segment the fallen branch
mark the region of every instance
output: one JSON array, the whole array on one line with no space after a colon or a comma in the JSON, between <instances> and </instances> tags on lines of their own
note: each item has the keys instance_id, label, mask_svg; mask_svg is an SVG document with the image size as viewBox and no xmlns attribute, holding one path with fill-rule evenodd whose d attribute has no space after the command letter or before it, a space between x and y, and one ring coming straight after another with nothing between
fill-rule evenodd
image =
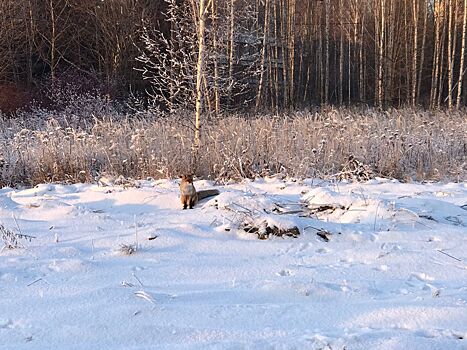
<instances>
[{"instance_id":1,"label":"fallen branch","mask_svg":"<svg viewBox=\"0 0 467 350\"><path fill-rule=\"evenodd\" d=\"M459 217L455 216L447 216L449 217L445 217L445 220L456 226L464 226L462 221Z\"/></svg>"},{"instance_id":2,"label":"fallen branch","mask_svg":"<svg viewBox=\"0 0 467 350\"><path fill-rule=\"evenodd\" d=\"M245 232L257 234L258 238L262 240L268 239L271 235L280 237L284 238L284 236L289 237L297 238L300 234L300 232L297 226L294 226L290 228L284 229L278 227L274 225L270 226L265 221L258 225L256 225L247 222L242 225L242 228Z\"/></svg>"},{"instance_id":3,"label":"fallen branch","mask_svg":"<svg viewBox=\"0 0 467 350\"><path fill-rule=\"evenodd\" d=\"M32 282L28 284L27 283L27 287L28 287L44 279L41 278L39 278L37 279Z\"/></svg>"},{"instance_id":4,"label":"fallen branch","mask_svg":"<svg viewBox=\"0 0 467 350\"><path fill-rule=\"evenodd\" d=\"M433 216L426 214L422 214L418 216L421 218L423 218L431 221L438 222Z\"/></svg>"},{"instance_id":5,"label":"fallen branch","mask_svg":"<svg viewBox=\"0 0 467 350\"><path fill-rule=\"evenodd\" d=\"M302 210L294 210L288 211L272 210L279 215L286 215L295 214L304 213L304 211Z\"/></svg>"},{"instance_id":6,"label":"fallen branch","mask_svg":"<svg viewBox=\"0 0 467 350\"><path fill-rule=\"evenodd\" d=\"M307 226L303 229L305 230L309 228L311 228L317 231L316 234L318 236L324 240L325 242L329 242L330 238L327 236L332 236L332 232L326 230L321 228L317 228L312 226Z\"/></svg>"},{"instance_id":7,"label":"fallen branch","mask_svg":"<svg viewBox=\"0 0 467 350\"><path fill-rule=\"evenodd\" d=\"M323 230L319 231L316 234L326 242L329 242L328 234L331 235L331 233L327 231Z\"/></svg>"},{"instance_id":8,"label":"fallen branch","mask_svg":"<svg viewBox=\"0 0 467 350\"><path fill-rule=\"evenodd\" d=\"M447 253L439 249L437 249L437 251L447 256L460 262L462 262L462 260Z\"/></svg>"},{"instance_id":9,"label":"fallen branch","mask_svg":"<svg viewBox=\"0 0 467 350\"><path fill-rule=\"evenodd\" d=\"M350 155L347 162L342 165L342 170L338 173L330 176L337 179L341 181L344 180L354 180L360 182L369 180L375 178L375 174L369 165L365 164L361 162L352 155Z\"/></svg>"},{"instance_id":10,"label":"fallen branch","mask_svg":"<svg viewBox=\"0 0 467 350\"><path fill-rule=\"evenodd\" d=\"M308 206L307 205L302 213L306 214L301 216L308 216L315 215L319 213L326 213L324 212L331 214L335 211L339 209L339 210L348 211L350 207L350 206L347 207L343 205L335 204L321 204L323 205L311 206L313 207Z\"/></svg>"}]
</instances>

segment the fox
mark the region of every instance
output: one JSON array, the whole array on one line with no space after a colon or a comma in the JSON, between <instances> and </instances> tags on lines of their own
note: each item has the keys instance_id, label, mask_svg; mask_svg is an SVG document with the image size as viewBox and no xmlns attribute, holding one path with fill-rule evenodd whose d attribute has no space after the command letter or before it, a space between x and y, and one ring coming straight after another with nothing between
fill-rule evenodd
<instances>
[{"instance_id":1,"label":"fox","mask_svg":"<svg viewBox=\"0 0 467 350\"><path fill-rule=\"evenodd\" d=\"M181 197L180 196L182 206L184 210L188 207L193 210L193 207L199 200L210 197L218 195L220 193L217 189L197 191L196 190L193 184L193 175L181 175L180 191Z\"/></svg>"}]
</instances>

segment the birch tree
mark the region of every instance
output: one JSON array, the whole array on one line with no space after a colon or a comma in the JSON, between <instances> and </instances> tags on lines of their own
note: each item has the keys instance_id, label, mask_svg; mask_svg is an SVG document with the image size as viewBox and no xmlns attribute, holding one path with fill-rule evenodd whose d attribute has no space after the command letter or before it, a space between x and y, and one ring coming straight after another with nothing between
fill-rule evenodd
<instances>
[{"instance_id":1,"label":"birch tree","mask_svg":"<svg viewBox=\"0 0 467 350\"><path fill-rule=\"evenodd\" d=\"M456 22L453 17L454 17L454 4L452 3L456 0L447 0L448 12L448 27L447 31L448 33L447 52L448 68L447 66L448 72L447 70L448 78L448 93L447 100L449 109L452 109L452 92L453 72L455 45L455 41L452 39L455 38L456 27Z\"/></svg>"},{"instance_id":2,"label":"birch tree","mask_svg":"<svg viewBox=\"0 0 467 350\"><path fill-rule=\"evenodd\" d=\"M412 78L411 99L411 103L414 107L417 103L417 90L418 76L417 78L418 68L417 66L418 62L418 27L419 9L419 5L418 0L412 0L412 4L413 4L412 8L413 20L412 24L413 26L413 45L412 68Z\"/></svg>"},{"instance_id":3,"label":"birch tree","mask_svg":"<svg viewBox=\"0 0 467 350\"><path fill-rule=\"evenodd\" d=\"M261 53L260 64L260 74L258 86L258 90L256 98L255 109L256 113L258 111L261 103L262 94L264 82L266 57L267 49L266 51L268 37L269 33L269 8L270 0L265 0L264 13L264 27L262 47Z\"/></svg>"},{"instance_id":4,"label":"birch tree","mask_svg":"<svg viewBox=\"0 0 467 350\"><path fill-rule=\"evenodd\" d=\"M460 56L460 64L459 75L457 85L457 89L456 108L459 109L460 107L463 82L463 77L465 73L464 69L465 55L466 38L467 16L467 0L463 0L463 10L462 33L461 45Z\"/></svg>"},{"instance_id":5,"label":"birch tree","mask_svg":"<svg viewBox=\"0 0 467 350\"><path fill-rule=\"evenodd\" d=\"M198 58L196 68L196 94L195 117L195 125L194 144L195 152L199 151L200 143L201 117L203 109L203 95L202 82L204 77L205 71L205 41L206 19L206 0L199 0L198 25Z\"/></svg>"},{"instance_id":6,"label":"birch tree","mask_svg":"<svg viewBox=\"0 0 467 350\"><path fill-rule=\"evenodd\" d=\"M377 39L377 59L378 65L377 72L376 95L377 106L381 108L384 102L384 92L383 88L384 84L383 80L384 64L384 52L385 34L386 24L385 26L386 4L386 0L380 0L380 4L377 11L378 16L375 17L378 18L379 22L377 25L378 38Z\"/></svg>"}]
</instances>

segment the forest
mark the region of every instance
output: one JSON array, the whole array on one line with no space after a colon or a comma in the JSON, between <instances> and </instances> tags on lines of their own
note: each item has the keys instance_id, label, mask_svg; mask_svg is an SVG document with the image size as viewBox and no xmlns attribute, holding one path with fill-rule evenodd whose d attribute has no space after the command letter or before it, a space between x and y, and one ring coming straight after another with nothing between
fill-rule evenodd
<instances>
[{"instance_id":1,"label":"forest","mask_svg":"<svg viewBox=\"0 0 467 350\"><path fill-rule=\"evenodd\" d=\"M205 111L212 114L241 109L279 111L321 105L360 105L381 107L421 106L425 108L459 108L465 104L467 91L464 85L467 0L141 0L1 0L0 8L0 108L7 113L30 102L43 99L44 85L49 86L57 81L75 81L82 91L97 87L113 99L122 101L134 96L165 111L195 106L196 102L197 67L199 55L199 43L203 43L203 68L199 82Z\"/></svg>"},{"instance_id":2,"label":"forest","mask_svg":"<svg viewBox=\"0 0 467 350\"><path fill-rule=\"evenodd\" d=\"M53 181L95 182L104 174L135 178L171 178L187 172L220 180L252 178L277 174L302 178L337 176L353 167L354 173L363 165L365 174L349 174L361 178L380 176L408 180L463 180L467 173L467 127L465 109L467 89L464 85L467 0L140 0L2 0L0 33L0 185L34 184Z\"/></svg>"}]
</instances>

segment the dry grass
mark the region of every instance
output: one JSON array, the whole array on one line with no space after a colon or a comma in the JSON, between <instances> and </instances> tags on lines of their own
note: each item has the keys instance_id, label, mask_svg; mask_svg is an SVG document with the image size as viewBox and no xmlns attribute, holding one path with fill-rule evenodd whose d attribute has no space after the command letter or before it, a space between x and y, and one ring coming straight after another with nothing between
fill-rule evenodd
<instances>
[{"instance_id":1,"label":"dry grass","mask_svg":"<svg viewBox=\"0 0 467 350\"><path fill-rule=\"evenodd\" d=\"M158 178L174 177L192 171L205 177L220 179L251 177L278 174L295 177L325 177L338 173L350 154L371 167L376 174L400 179L464 181L467 174L467 120L465 112L423 111L407 109L384 112L368 109L326 109L316 113L298 112L283 116L268 116L254 117L230 116L206 121L202 131L203 143L197 170L190 168L192 131L189 120L181 118L157 118L151 115L123 116L116 114L71 122L71 117L43 112L24 116L12 120L0 119L0 185L34 184L53 181L68 182L85 182L94 181L103 174L137 178L153 177Z\"/></svg>"},{"instance_id":2,"label":"dry grass","mask_svg":"<svg viewBox=\"0 0 467 350\"><path fill-rule=\"evenodd\" d=\"M35 238L34 236L26 235L25 235L20 232L15 232L7 228L2 224L0 222L0 241L3 242L3 247L1 247L0 252L5 248L10 249L22 248L24 247L22 243L21 244L21 240L27 240L30 242Z\"/></svg>"}]
</instances>

